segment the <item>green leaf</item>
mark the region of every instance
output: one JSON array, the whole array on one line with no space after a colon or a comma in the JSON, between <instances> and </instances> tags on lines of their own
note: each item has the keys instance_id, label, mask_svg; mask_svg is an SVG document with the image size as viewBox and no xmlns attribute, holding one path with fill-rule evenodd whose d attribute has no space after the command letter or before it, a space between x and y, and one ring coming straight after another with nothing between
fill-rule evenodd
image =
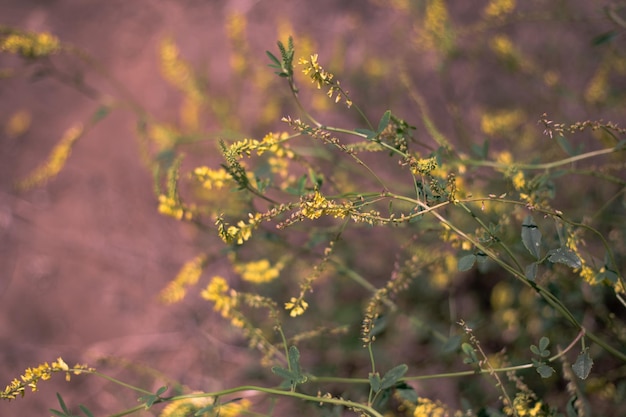
<instances>
[{"instance_id":1,"label":"green leaf","mask_svg":"<svg viewBox=\"0 0 626 417\"><path fill-rule=\"evenodd\" d=\"M265 51L267 55L273 63L274 64L269 66L272 66L274 68L281 68L281 63L278 59L278 58L274 56L271 52L267 51Z\"/></svg>"},{"instance_id":2,"label":"green leaf","mask_svg":"<svg viewBox=\"0 0 626 417\"><path fill-rule=\"evenodd\" d=\"M556 140L559 145L568 155L573 156L577 154L577 153L566 138L565 137L561 135L556 135Z\"/></svg>"},{"instance_id":3,"label":"green leaf","mask_svg":"<svg viewBox=\"0 0 626 417\"><path fill-rule=\"evenodd\" d=\"M474 348L468 343L462 343L461 347L466 356L468 356L462 361L466 364L471 364L478 363L478 359L475 352Z\"/></svg>"},{"instance_id":4,"label":"green leaf","mask_svg":"<svg viewBox=\"0 0 626 417\"><path fill-rule=\"evenodd\" d=\"M538 268L538 264L535 262L526 267L525 270L525 277L530 281L535 281L537 274Z\"/></svg>"},{"instance_id":5,"label":"green leaf","mask_svg":"<svg viewBox=\"0 0 626 417\"><path fill-rule=\"evenodd\" d=\"M369 380L372 391L377 392L381 390L381 380L380 375L377 371L376 373L369 373Z\"/></svg>"},{"instance_id":6,"label":"green leaf","mask_svg":"<svg viewBox=\"0 0 626 417\"><path fill-rule=\"evenodd\" d=\"M382 133L385 128L389 125L389 121L391 116L391 111L387 110L383 115L380 120L378 125L377 134L378 134Z\"/></svg>"},{"instance_id":7,"label":"green leaf","mask_svg":"<svg viewBox=\"0 0 626 417\"><path fill-rule=\"evenodd\" d=\"M385 389L390 388L395 385L398 381L400 379L405 375L408 370L408 366L404 363L393 368L386 373L383 377L381 381L381 389Z\"/></svg>"},{"instance_id":8,"label":"green leaf","mask_svg":"<svg viewBox=\"0 0 626 417\"><path fill-rule=\"evenodd\" d=\"M537 367L537 371L543 379L544 378L548 378L552 376L554 372L555 372L553 368L544 364Z\"/></svg>"},{"instance_id":9,"label":"green leaf","mask_svg":"<svg viewBox=\"0 0 626 417\"><path fill-rule=\"evenodd\" d=\"M377 133L373 131L368 129L363 129L359 128L354 130L356 132L366 136L367 139L371 139L377 136Z\"/></svg>"},{"instance_id":10,"label":"green leaf","mask_svg":"<svg viewBox=\"0 0 626 417\"><path fill-rule=\"evenodd\" d=\"M471 149L479 158L484 159L482 160L487 159L489 147L489 142L486 138L482 145L474 144L471 145Z\"/></svg>"},{"instance_id":11,"label":"green leaf","mask_svg":"<svg viewBox=\"0 0 626 417\"><path fill-rule=\"evenodd\" d=\"M599 46L605 43L609 43L613 41L618 35L618 34L615 30L611 30L609 31L596 36L592 39L592 45L595 46Z\"/></svg>"},{"instance_id":12,"label":"green leaf","mask_svg":"<svg viewBox=\"0 0 626 417\"><path fill-rule=\"evenodd\" d=\"M550 343L550 341L548 337L544 336L540 338L539 344L539 348L542 353L542 357L543 355Z\"/></svg>"},{"instance_id":13,"label":"green leaf","mask_svg":"<svg viewBox=\"0 0 626 417\"><path fill-rule=\"evenodd\" d=\"M572 366L573 371L579 378L584 380L588 377L593 365L593 361L589 354L589 348L585 348L578 356L576 361Z\"/></svg>"},{"instance_id":14,"label":"green leaf","mask_svg":"<svg viewBox=\"0 0 626 417\"><path fill-rule=\"evenodd\" d=\"M208 405L200 409L194 413L194 416L203 416L203 415L211 413L214 410L215 406L214 404L210 404L212 405Z\"/></svg>"},{"instance_id":15,"label":"green leaf","mask_svg":"<svg viewBox=\"0 0 626 417\"><path fill-rule=\"evenodd\" d=\"M400 398L411 403L415 404L418 400L418 396L414 388L403 382L400 382L396 387L396 392Z\"/></svg>"},{"instance_id":16,"label":"green leaf","mask_svg":"<svg viewBox=\"0 0 626 417\"><path fill-rule=\"evenodd\" d=\"M270 369L273 373L287 381L292 382L296 379L296 374L290 370L282 367L276 366L275 366Z\"/></svg>"},{"instance_id":17,"label":"green leaf","mask_svg":"<svg viewBox=\"0 0 626 417\"><path fill-rule=\"evenodd\" d=\"M102 105L95 111L92 117L92 122L94 123L98 122L103 119L110 114L111 109L110 107L106 105Z\"/></svg>"},{"instance_id":18,"label":"green leaf","mask_svg":"<svg viewBox=\"0 0 626 417\"><path fill-rule=\"evenodd\" d=\"M477 258L475 254L472 254L461 257L458 261L458 270L464 272L462 271L467 271L471 269L473 266Z\"/></svg>"},{"instance_id":19,"label":"green leaf","mask_svg":"<svg viewBox=\"0 0 626 417\"><path fill-rule=\"evenodd\" d=\"M582 263L579 257L571 249L564 247L559 248L548 251L548 260L553 263L561 263L575 269L581 267Z\"/></svg>"},{"instance_id":20,"label":"green leaf","mask_svg":"<svg viewBox=\"0 0 626 417\"><path fill-rule=\"evenodd\" d=\"M69 411L62 397L59 393L56 393L57 398L62 410L65 414L69 414Z\"/></svg>"},{"instance_id":21,"label":"green leaf","mask_svg":"<svg viewBox=\"0 0 626 417\"><path fill-rule=\"evenodd\" d=\"M540 256L540 248L542 235L532 217L533 216L528 215L524 220L522 224L522 241L524 245L531 254L538 260Z\"/></svg>"},{"instance_id":22,"label":"green leaf","mask_svg":"<svg viewBox=\"0 0 626 417\"><path fill-rule=\"evenodd\" d=\"M292 346L289 348L288 355L288 360L290 365L290 369L294 372L298 374L300 374L301 370L300 365L300 356L299 351L296 346Z\"/></svg>"},{"instance_id":23,"label":"green leaf","mask_svg":"<svg viewBox=\"0 0 626 417\"><path fill-rule=\"evenodd\" d=\"M88 417L94 417L90 410L85 406L81 404L80 403L79 407L84 414Z\"/></svg>"}]
</instances>

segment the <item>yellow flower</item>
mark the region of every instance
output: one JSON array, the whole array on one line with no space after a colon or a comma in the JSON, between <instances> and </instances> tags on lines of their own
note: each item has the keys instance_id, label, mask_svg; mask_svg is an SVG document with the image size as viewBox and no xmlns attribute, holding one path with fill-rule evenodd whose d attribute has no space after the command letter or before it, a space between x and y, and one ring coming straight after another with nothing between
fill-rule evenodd
<instances>
[{"instance_id":1,"label":"yellow flower","mask_svg":"<svg viewBox=\"0 0 626 417\"><path fill-rule=\"evenodd\" d=\"M17 187L21 189L28 189L42 184L54 177L59 173L64 166L71 153L72 148L74 144L83 134L83 126L79 124L67 130L59 142L54 148L45 163L37 168L25 179L17 183Z\"/></svg>"},{"instance_id":2,"label":"yellow flower","mask_svg":"<svg viewBox=\"0 0 626 417\"><path fill-rule=\"evenodd\" d=\"M205 255L200 255L185 263L173 281L170 282L161 292L160 297L163 302L167 304L172 304L182 300L186 294L186 287L194 285L197 283L201 275L207 259Z\"/></svg>"},{"instance_id":3,"label":"yellow flower","mask_svg":"<svg viewBox=\"0 0 626 417\"><path fill-rule=\"evenodd\" d=\"M221 168L216 170L211 169L205 166L194 168L192 176L201 183L203 187L209 190L215 189L218 190L224 187L227 183L231 183L233 182L232 178L225 169Z\"/></svg>"},{"instance_id":4,"label":"yellow flower","mask_svg":"<svg viewBox=\"0 0 626 417\"><path fill-rule=\"evenodd\" d=\"M419 398L418 402L413 414L414 417L448 417L449 415L446 409L439 401L435 402L429 399L425 398Z\"/></svg>"},{"instance_id":5,"label":"yellow flower","mask_svg":"<svg viewBox=\"0 0 626 417\"><path fill-rule=\"evenodd\" d=\"M289 302L285 303L285 309L290 311L290 317L296 317L301 315L305 312L308 307L308 303L301 298L292 297Z\"/></svg>"},{"instance_id":6,"label":"yellow flower","mask_svg":"<svg viewBox=\"0 0 626 417\"><path fill-rule=\"evenodd\" d=\"M189 398L173 401L164 408L159 415L159 417L185 417L195 415L196 412L214 403L214 399L211 397L197 397L193 398ZM200 416L205 416L212 415L211 413L204 413Z\"/></svg>"},{"instance_id":7,"label":"yellow flower","mask_svg":"<svg viewBox=\"0 0 626 417\"><path fill-rule=\"evenodd\" d=\"M310 219L316 219L324 215L331 215L335 217L345 218L349 212L349 207L343 205L339 205L325 198L325 197L317 191L313 195L302 199L304 200L300 204L300 211L303 216Z\"/></svg>"},{"instance_id":8,"label":"yellow flower","mask_svg":"<svg viewBox=\"0 0 626 417\"><path fill-rule=\"evenodd\" d=\"M273 266L270 263L268 259L262 259L261 260L235 265L234 270L241 275L244 280L255 283L266 283L278 278L278 277L283 266L280 262Z\"/></svg>"},{"instance_id":9,"label":"yellow flower","mask_svg":"<svg viewBox=\"0 0 626 417\"><path fill-rule=\"evenodd\" d=\"M236 305L236 299L229 294L229 287L225 279L219 276L214 276L206 288L206 289L201 292L201 297L209 301L214 302L214 310L220 312L221 315L226 318L230 317L231 308Z\"/></svg>"},{"instance_id":10,"label":"yellow flower","mask_svg":"<svg viewBox=\"0 0 626 417\"><path fill-rule=\"evenodd\" d=\"M32 58L45 56L53 54L60 50L60 42L56 37L46 32L40 33L12 33L0 40L0 51L6 51L12 53L21 55L25 57Z\"/></svg>"},{"instance_id":11,"label":"yellow flower","mask_svg":"<svg viewBox=\"0 0 626 417\"><path fill-rule=\"evenodd\" d=\"M96 370L85 365L77 364L72 368L67 365L63 359L59 357L58 359L50 364L46 362L34 368L27 368L24 373L19 379L15 378L9 385L7 385L4 391L0 392L0 399L4 399L11 400L17 398L17 396L24 396L26 387L31 388L32 392L37 392L39 381L49 380L53 373L66 372L66 380L70 381L70 371L77 375L86 372L92 372Z\"/></svg>"},{"instance_id":12,"label":"yellow flower","mask_svg":"<svg viewBox=\"0 0 626 417\"><path fill-rule=\"evenodd\" d=\"M164 215L172 217L178 220L182 220L184 218L188 220L192 218L192 213L188 211L178 202L174 198L161 194L158 199L159 201L158 212Z\"/></svg>"},{"instance_id":13,"label":"yellow flower","mask_svg":"<svg viewBox=\"0 0 626 417\"><path fill-rule=\"evenodd\" d=\"M488 135L492 136L495 135L508 133L518 128L523 123L525 115L522 110L517 109L513 110L502 110L494 112L487 112L481 116L481 130Z\"/></svg>"},{"instance_id":14,"label":"yellow flower","mask_svg":"<svg viewBox=\"0 0 626 417\"><path fill-rule=\"evenodd\" d=\"M491 0L490 2L484 10L485 16L489 18L501 18L511 13L515 9L516 5L516 0Z\"/></svg>"}]
</instances>

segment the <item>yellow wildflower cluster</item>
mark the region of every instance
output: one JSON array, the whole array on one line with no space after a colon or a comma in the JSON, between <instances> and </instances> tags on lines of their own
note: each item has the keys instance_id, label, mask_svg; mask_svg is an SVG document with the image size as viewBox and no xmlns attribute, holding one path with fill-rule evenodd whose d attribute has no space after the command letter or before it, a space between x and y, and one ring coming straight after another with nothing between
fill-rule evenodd
<instances>
[{"instance_id":1,"label":"yellow wildflower cluster","mask_svg":"<svg viewBox=\"0 0 626 417\"><path fill-rule=\"evenodd\" d=\"M584 96L587 101L591 103L601 103L606 100L609 93L609 80L610 70L609 66L603 63L598 68L585 89Z\"/></svg>"},{"instance_id":2,"label":"yellow wildflower cluster","mask_svg":"<svg viewBox=\"0 0 626 417\"><path fill-rule=\"evenodd\" d=\"M161 41L160 48L160 59L161 71L164 78L166 80L186 94L192 100L198 103L204 101L204 96L199 87L200 87L191 65L180 57L180 52L174 40L170 37L166 37Z\"/></svg>"},{"instance_id":3,"label":"yellow wildflower cluster","mask_svg":"<svg viewBox=\"0 0 626 417\"><path fill-rule=\"evenodd\" d=\"M260 141L253 139L246 139L236 142L229 146L229 151L239 156L240 157L244 155L249 156L255 151L259 156L268 151L273 153L278 157L284 157L292 159L295 155L291 149L285 144L283 144L289 137L289 133L283 132L281 133L269 133Z\"/></svg>"},{"instance_id":4,"label":"yellow wildflower cluster","mask_svg":"<svg viewBox=\"0 0 626 417\"><path fill-rule=\"evenodd\" d=\"M187 398L170 402L160 413L158 417L185 417L195 415L198 411L211 405L214 403L213 397L196 397L194 398ZM201 414L201 416L212 415L212 413L207 413L205 414ZM201 394L199 391L197 394Z\"/></svg>"},{"instance_id":5,"label":"yellow wildflower cluster","mask_svg":"<svg viewBox=\"0 0 626 417\"><path fill-rule=\"evenodd\" d=\"M344 218L349 214L351 209L349 205L339 205L334 202L327 199L318 191L315 191L315 193L307 197L303 198L300 204L300 213L305 217L311 219L317 219L324 215L329 215L335 217Z\"/></svg>"},{"instance_id":6,"label":"yellow wildflower cluster","mask_svg":"<svg viewBox=\"0 0 626 417\"><path fill-rule=\"evenodd\" d=\"M450 415L448 411L442 403L438 401L433 401L427 398L419 398L415 409L413 413L413 417L449 417Z\"/></svg>"},{"instance_id":7,"label":"yellow wildflower cluster","mask_svg":"<svg viewBox=\"0 0 626 417\"><path fill-rule=\"evenodd\" d=\"M495 18L500 19L512 13L516 6L516 0L491 0L484 10L484 15L488 18Z\"/></svg>"},{"instance_id":8,"label":"yellow wildflower cluster","mask_svg":"<svg viewBox=\"0 0 626 417\"><path fill-rule=\"evenodd\" d=\"M164 215L172 217L178 220L182 220L183 219L188 220L192 219L193 215L192 210L185 208L176 198L167 196L163 194L161 194L158 199L159 201L158 212Z\"/></svg>"},{"instance_id":9,"label":"yellow wildflower cluster","mask_svg":"<svg viewBox=\"0 0 626 417\"><path fill-rule=\"evenodd\" d=\"M295 297L291 297L289 302L285 302L285 309L290 312L290 317L296 317L301 315L305 312L308 307L308 303L301 297L297 298Z\"/></svg>"},{"instance_id":10,"label":"yellow wildflower cluster","mask_svg":"<svg viewBox=\"0 0 626 417\"><path fill-rule=\"evenodd\" d=\"M230 402L222 405L217 404L205 413L200 414L196 414L200 409L205 409L215 403L214 397L196 397L194 398L187 398L170 402L161 412L158 417L185 417L195 415L203 417L218 415L228 417L235 417L244 414L251 406L251 402L246 399Z\"/></svg>"},{"instance_id":11,"label":"yellow wildflower cluster","mask_svg":"<svg viewBox=\"0 0 626 417\"><path fill-rule=\"evenodd\" d=\"M228 183L232 182L232 178L225 169L222 168L215 170L205 166L194 168L192 176L201 183L203 187L209 190L215 189L218 190L224 187Z\"/></svg>"},{"instance_id":12,"label":"yellow wildflower cluster","mask_svg":"<svg viewBox=\"0 0 626 417\"><path fill-rule=\"evenodd\" d=\"M427 175L429 174L438 167L436 157L432 157L428 158L420 159L412 158L409 162L411 172L415 175Z\"/></svg>"},{"instance_id":13,"label":"yellow wildflower cluster","mask_svg":"<svg viewBox=\"0 0 626 417\"><path fill-rule=\"evenodd\" d=\"M4 51L20 55L29 58L43 57L58 52L61 46L58 38L46 32L40 33L12 33L0 39L0 51Z\"/></svg>"},{"instance_id":14,"label":"yellow wildflower cluster","mask_svg":"<svg viewBox=\"0 0 626 417\"><path fill-rule=\"evenodd\" d=\"M238 11L234 11L227 16L226 21L226 33L233 47L230 58L230 65L232 70L237 74L243 75L246 70L246 55L248 55L245 34L247 23L245 15Z\"/></svg>"},{"instance_id":15,"label":"yellow wildflower cluster","mask_svg":"<svg viewBox=\"0 0 626 417\"><path fill-rule=\"evenodd\" d=\"M251 401L247 399L243 399L235 402L230 402L226 404L219 406L219 411L217 415L221 417L236 417L242 415L246 415L251 406Z\"/></svg>"},{"instance_id":16,"label":"yellow wildflower cluster","mask_svg":"<svg viewBox=\"0 0 626 417\"><path fill-rule=\"evenodd\" d=\"M218 233L224 242L229 244L235 242L239 245L241 245L251 237L252 231L258 227L262 219L262 215L258 213L253 214L249 213L248 223L240 219L236 226L227 224L220 218L217 219L216 224L218 228Z\"/></svg>"},{"instance_id":17,"label":"yellow wildflower cluster","mask_svg":"<svg viewBox=\"0 0 626 417\"><path fill-rule=\"evenodd\" d=\"M187 287L195 285L198 281L206 264L207 260L206 255L200 255L185 263L173 281L172 281L161 291L160 296L161 300L166 304L172 304L181 301L185 296Z\"/></svg>"},{"instance_id":18,"label":"yellow wildflower cluster","mask_svg":"<svg viewBox=\"0 0 626 417\"><path fill-rule=\"evenodd\" d=\"M551 415L550 411L545 410L544 404L540 401L535 400L532 395L524 392L518 392L513 402L513 406L505 406L503 411L509 416L524 417L547 417Z\"/></svg>"},{"instance_id":19,"label":"yellow wildflower cluster","mask_svg":"<svg viewBox=\"0 0 626 417\"><path fill-rule=\"evenodd\" d=\"M312 54L309 59L301 58L300 57L299 64L304 66L302 72L312 80L312 82L316 84L318 89L321 89L324 85L329 87L327 94L329 98L335 97L335 104L345 98L345 102L348 108L352 106L352 102L348 97L346 92L341 88L339 81L334 80L334 75L331 73L324 70L318 62L318 54Z\"/></svg>"},{"instance_id":20,"label":"yellow wildflower cluster","mask_svg":"<svg viewBox=\"0 0 626 417\"><path fill-rule=\"evenodd\" d=\"M79 124L67 130L60 141L53 149L46 162L37 168L25 179L17 183L17 187L21 189L29 189L33 187L38 186L44 183L49 179L55 177L61 170L64 166L71 152L73 144L83 135L83 126Z\"/></svg>"},{"instance_id":21,"label":"yellow wildflower cluster","mask_svg":"<svg viewBox=\"0 0 626 417\"><path fill-rule=\"evenodd\" d=\"M201 297L214 303L214 310L220 312L221 315L226 318L231 318L231 309L237 305L237 299L233 296L235 295L234 290L230 290L227 282L222 276L214 276L209 284L201 293Z\"/></svg>"},{"instance_id":22,"label":"yellow wildflower cluster","mask_svg":"<svg viewBox=\"0 0 626 417\"><path fill-rule=\"evenodd\" d=\"M428 50L439 50L446 53L452 50L454 46L454 35L450 27L450 19L445 0L430 0L426 2L426 7L423 22L419 22L415 27L418 35L414 40L417 47Z\"/></svg>"},{"instance_id":23,"label":"yellow wildflower cluster","mask_svg":"<svg viewBox=\"0 0 626 417\"><path fill-rule=\"evenodd\" d=\"M67 365L61 357L50 364L46 362L34 368L27 368L24 373L19 379L15 379L6 387L4 391L0 392L0 399L4 399L11 400L17 398L18 395L23 397L25 393L26 387L31 388L32 392L36 392L39 381L44 381L50 379L53 373L66 372L66 380L69 381L71 377L71 373L78 375L84 372L93 372L96 370L85 365L77 364L72 368Z\"/></svg>"},{"instance_id":24,"label":"yellow wildflower cluster","mask_svg":"<svg viewBox=\"0 0 626 417\"><path fill-rule=\"evenodd\" d=\"M486 112L481 117L481 130L486 134L491 136L509 133L515 130L524 122L525 116L524 112L518 108L513 110L502 110L494 112Z\"/></svg>"},{"instance_id":25,"label":"yellow wildflower cluster","mask_svg":"<svg viewBox=\"0 0 626 417\"><path fill-rule=\"evenodd\" d=\"M455 255L447 253L442 263L437 263L433 265L429 275L431 284L437 289L442 290L448 287L458 271L457 263L457 259Z\"/></svg>"},{"instance_id":26,"label":"yellow wildflower cluster","mask_svg":"<svg viewBox=\"0 0 626 417\"><path fill-rule=\"evenodd\" d=\"M279 262L272 266L268 259L262 259L261 260L237 264L234 267L235 272L241 275L245 281L256 283L265 283L270 282L279 277L280 273L284 266L281 262Z\"/></svg>"}]
</instances>

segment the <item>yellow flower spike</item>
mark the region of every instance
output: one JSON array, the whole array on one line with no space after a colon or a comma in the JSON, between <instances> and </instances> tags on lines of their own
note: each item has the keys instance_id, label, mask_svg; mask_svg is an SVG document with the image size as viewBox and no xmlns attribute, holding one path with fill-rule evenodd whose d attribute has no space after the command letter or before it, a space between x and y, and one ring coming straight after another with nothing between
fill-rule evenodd
<instances>
[{"instance_id":1,"label":"yellow flower spike","mask_svg":"<svg viewBox=\"0 0 626 417\"><path fill-rule=\"evenodd\" d=\"M34 58L46 56L53 54L59 51L61 46L58 38L46 32L40 33L12 33L3 38L0 38L0 51L4 51L20 55L27 58Z\"/></svg>"},{"instance_id":2,"label":"yellow flower spike","mask_svg":"<svg viewBox=\"0 0 626 417\"><path fill-rule=\"evenodd\" d=\"M285 303L285 310L290 311L290 317L296 317L301 315L305 312L308 307L308 303L304 300L300 298L291 297L290 301Z\"/></svg>"},{"instance_id":3,"label":"yellow flower spike","mask_svg":"<svg viewBox=\"0 0 626 417\"><path fill-rule=\"evenodd\" d=\"M245 281L256 283L264 283L271 282L279 276L283 266L280 262L273 266L272 266L268 259L260 259L262 260L239 264L234 266L235 271L242 276Z\"/></svg>"},{"instance_id":4,"label":"yellow flower spike","mask_svg":"<svg viewBox=\"0 0 626 417\"><path fill-rule=\"evenodd\" d=\"M207 259L206 255L200 255L185 263L173 281L172 281L160 292L160 300L166 304L173 304L182 300L186 296L186 287L195 285L198 281L203 271Z\"/></svg>"},{"instance_id":5,"label":"yellow flower spike","mask_svg":"<svg viewBox=\"0 0 626 417\"><path fill-rule=\"evenodd\" d=\"M23 397L25 393L26 387L30 388L32 392L37 392L39 381L49 380L53 373L62 372L66 372L66 380L70 381L70 370L76 374L95 371L96 370L85 365L76 364L72 369L67 365L63 359L59 358L51 364L45 362L34 368L27 368L19 379L15 378L6 387L0 394L0 399L5 399L9 400L16 399L18 395Z\"/></svg>"},{"instance_id":6,"label":"yellow flower spike","mask_svg":"<svg viewBox=\"0 0 626 417\"><path fill-rule=\"evenodd\" d=\"M516 0L491 0L484 10L484 15L488 18L503 18L508 15L512 13L516 6Z\"/></svg>"},{"instance_id":7,"label":"yellow flower spike","mask_svg":"<svg viewBox=\"0 0 626 417\"><path fill-rule=\"evenodd\" d=\"M83 125L77 124L66 131L59 143L53 149L45 163L37 168L26 178L16 184L18 189L29 189L43 184L50 179L55 177L61 171L70 155L74 143L83 135Z\"/></svg>"}]
</instances>

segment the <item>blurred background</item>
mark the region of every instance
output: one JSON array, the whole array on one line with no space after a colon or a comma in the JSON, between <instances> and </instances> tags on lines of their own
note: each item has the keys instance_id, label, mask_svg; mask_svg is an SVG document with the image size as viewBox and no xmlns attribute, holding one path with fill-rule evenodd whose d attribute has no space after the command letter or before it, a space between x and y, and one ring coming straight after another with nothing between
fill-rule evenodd
<instances>
[{"instance_id":1,"label":"blurred background","mask_svg":"<svg viewBox=\"0 0 626 417\"><path fill-rule=\"evenodd\" d=\"M219 389L256 378L255 359L223 319L193 292L182 304L163 306L158 293L203 246L219 243L217 239L202 237L194 226L158 214L151 172L143 161L142 126L155 141L168 141L167 126L174 126L200 142L218 138L261 137L270 130L288 130L279 118L298 115L285 83L274 75L264 51L277 51L276 40L294 36L297 58L318 52L320 64L335 75L374 124L386 109L416 126L415 137L432 143L433 128L465 153L489 140L493 152L507 150L519 161L536 155L554 155L554 146L537 123L542 113L557 121L602 120L623 121L626 92L626 62L620 1L426 1L394 0L387 1L161 0L88 2L76 0L34 1L2 0L0 24L31 31L45 31L91 55L98 63L67 55L55 56L44 66L3 53L0 57L0 314L0 381L9 382L26 368L62 356L67 363L86 362L115 376L131 375L137 385L176 380L197 390ZM55 404L54 392L60 391L71 404L84 403L97 415L135 405L133 395L120 395L118 389L103 381L79 376L67 384L59 376L26 399L0 403L0 415L45 415ZM43 185L23 192L13 186L43 162L67 130L78 123L86 124L90 129L76 142L63 172ZM333 102L302 77L302 99L327 122L352 128L364 127L358 115ZM181 80L167 71L167 47L173 45L202 82L205 112L197 114ZM444 381L423 391L459 406L457 381ZM184 167L219 161L217 152L188 148ZM576 187L565 187L560 199L582 210L593 202L576 198ZM124 100L93 126L87 122L112 100ZM576 143L596 149L603 138L587 133ZM393 263L394 253L382 253L371 265ZM423 351L405 360L428 368ZM596 189L599 200L616 191ZM163 124L140 119L148 114ZM402 354L411 355L415 348L407 345ZM156 152L168 152L167 143Z\"/></svg>"}]
</instances>

